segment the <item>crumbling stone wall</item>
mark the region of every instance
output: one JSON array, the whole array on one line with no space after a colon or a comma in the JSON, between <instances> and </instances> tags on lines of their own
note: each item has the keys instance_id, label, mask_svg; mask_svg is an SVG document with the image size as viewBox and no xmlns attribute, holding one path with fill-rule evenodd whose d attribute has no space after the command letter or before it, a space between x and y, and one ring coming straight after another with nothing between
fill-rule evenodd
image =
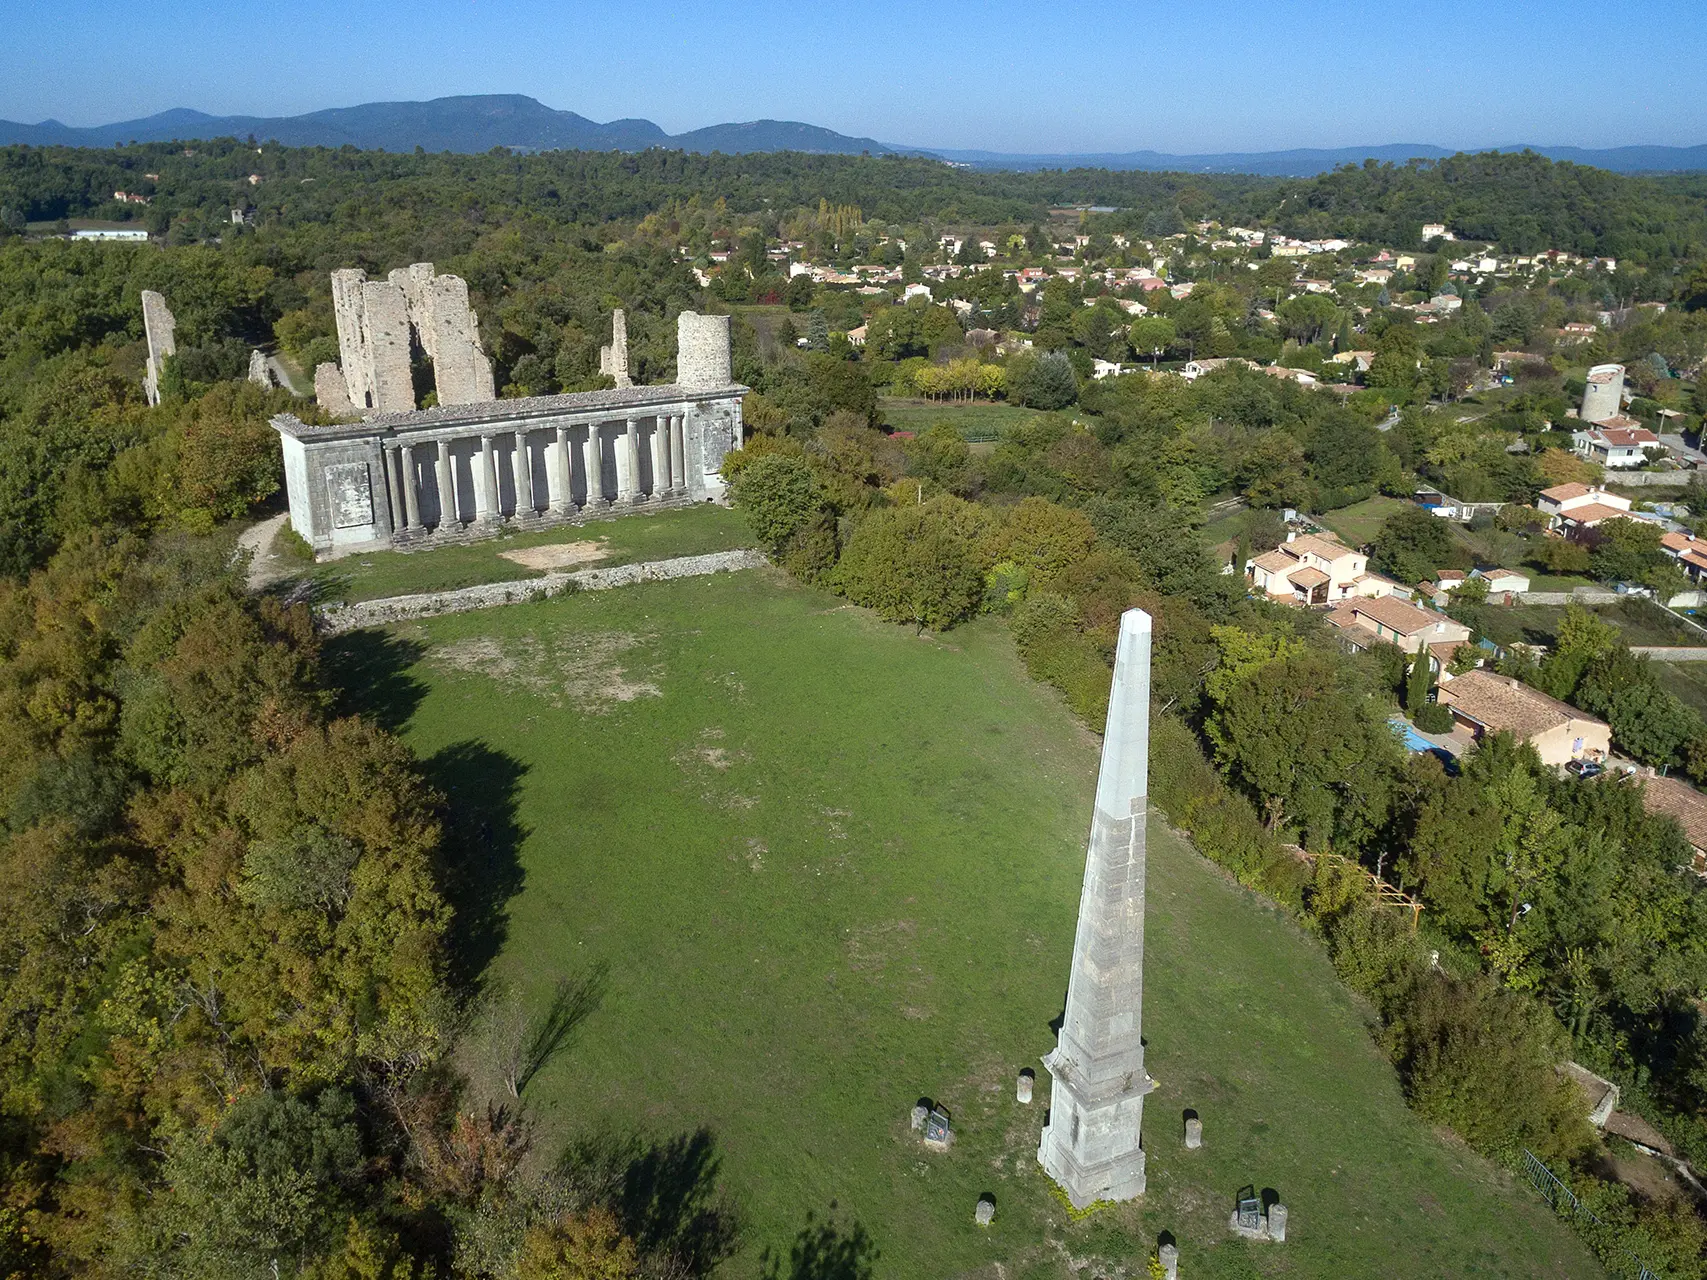
<instances>
[{"instance_id":1,"label":"crumbling stone wall","mask_svg":"<svg viewBox=\"0 0 1707 1280\"><path fill-rule=\"evenodd\" d=\"M600 373L613 377L617 389L633 386L630 372L625 313L622 308L613 310L612 325L612 343L600 349Z\"/></svg>"},{"instance_id":2,"label":"crumbling stone wall","mask_svg":"<svg viewBox=\"0 0 1707 1280\"><path fill-rule=\"evenodd\" d=\"M144 289L141 294L147 349L147 357L144 381L145 393L149 403L154 406L160 403L159 386L166 358L175 354L175 318L159 292Z\"/></svg>"},{"instance_id":3,"label":"crumbling stone wall","mask_svg":"<svg viewBox=\"0 0 1707 1280\"><path fill-rule=\"evenodd\" d=\"M476 315L469 309L466 283L458 277L435 275L432 263L418 263L390 272L386 281L369 281L359 268L332 272L333 304L339 339L344 398L355 411L400 412L415 409L411 370L412 342L417 340L434 365L438 402L443 406L496 400L491 364L480 350ZM335 413L344 411L334 384L326 380L332 401L321 400L322 406Z\"/></svg>"},{"instance_id":4,"label":"crumbling stone wall","mask_svg":"<svg viewBox=\"0 0 1707 1280\"><path fill-rule=\"evenodd\" d=\"M336 363L327 362L316 366L314 377L315 398L320 407L335 418L353 417L356 412L347 388L343 372Z\"/></svg>"},{"instance_id":5,"label":"crumbling stone wall","mask_svg":"<svg viewBox=\"0 0 1707 1280\"><path fill-rule=\"evenodd\" d=\"M411 368L411 335L407 303L403 290L392 282L366 281L361 287L363 335L371 370L373 389L372 408L379 412L406 412L416 408Z\"/></svg>"},{"instance_id":6,"label":"crumbling stone wall","mask_svg":"<svg viewBox=\"0 0 1707 1280\"><path fill-rule=\"evenodd\" d=\"M470 309L466 281L451 275L431 276L432 264L424 264L428 274L420 289L422 303L417 320L423 347L433 359L438 403L445 406L489 402L497 399L491 364L480 348L476 314Z\"/></svg>"},{"instance_id":7,"label":"crumbling stone wall","mask_svg":"<svg viewBox=\"0 0 1707 1280\"><path fill-rule=\"evenodd\" d=\"M707 388L727 386L733 381L731 372L730 321L728 316L702 316L690 311L683 311L678 318L677 384L687 388Z\"/></svg>"}]
</instances>

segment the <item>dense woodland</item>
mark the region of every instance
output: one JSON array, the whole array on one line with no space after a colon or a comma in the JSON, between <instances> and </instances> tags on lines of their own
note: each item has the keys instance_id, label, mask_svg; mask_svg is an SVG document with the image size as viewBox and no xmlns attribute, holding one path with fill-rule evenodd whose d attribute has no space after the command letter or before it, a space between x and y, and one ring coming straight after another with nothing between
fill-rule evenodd
<instances>
[{"instance_id":1,"label":"dense woodland","mask_svg":"<svg viewBox=\"0 0 1707 1280\"><path fill-rule=\"evenodd\" d=\"M1415 1107L1497 1160L1529 1147L1571 1174L1609 1225L1601 1249L1632 1248L1669 1277L1703 1276L1701 1220L1680 1202L1643 1199L1612 1180L1553 1065L1571 1054L1611 1076L1686 1155L1707 1161L1706 900L1675 869L1685 854L1675 825L1646 816L1632 788L1564 785L1506 740L1482 748L1458 777L1400 750L1385 721L1417 681L1396 652L1343 655L1309 615L1250 600L1198 531L1212 502L1245 502L1241 555L1275 544L1280 506L1329 509L1426 480L1517 505L1580 468L1548 428L1575 394L1573 361L1616 356L1633 364L1646 402L1707 411L1676 376L1707 355L1706 200L1691 180L1632 180L1518 156L1347 171L1302 183L1141 173L982 174L893 157L590 155L401 156L226 145L0 152L0 707L11 730L0 739L0 1275L649 1276L704 1275L737 1243L730 1214L704 1206L686 1234L633 1191L646 1151L583 1152L529 1162L526 1081L573 1004L510 1012L508 1043L470 1044L481 1009L476 847L422 763L381 727L346 715L304 608L245 593L230 531L281 484L269 413L306 402L242 382L252 344L270 344L305 369L335 353L328 273L428 260L467 279L506 396L593 387L612 305L626 307L637 378L668 379L681 309L731 309L752 437L728 473L755 535L789 571L901 624L943 630L982 612L1005 616L1028 667L1098 725L1119 612L1138 603L1157 617L1158 803L1204 850L1320 930L1345 978L1380 1011L1380 1035ZM1548 331L1608 302L1579 278L1497 285L1436 326L1316 298L1272 302L1279 269L1220 271L1181 228L1207 216L1361 234L1401 246L1430 218L1629 259L1618 286L1672 306L1629 315L1564 361ZM769 240L796 235L844 262L892 251L916 274L943 225L988 228L1010 263L1050 261L1049 208L1079 202L1122 206L1083 221L1093 241L1121 230L1165 238L1190 297L1159 296L1143 333L1094 285L1057 278L1027 297L996 269L963 280L968 315L791 282L765 254ZM1609 714L1625 745L1707 767L1707 730L1669 720L1615 634L1578 616L1529 679ZM1087 377L1093 359L1243 355L1307 366L1354 342L1377 355L1366 387L1347 397L1231 366L1197 380ZM880 392L1004 399L1044 411L977 452L946 423L901 439L885 429ZM143 403L140 289L165 292L180 324L162 405ZM86 244L19 234L27 223L137 213L165 243ZM1450 561L1427 518L1384 528L1374 550L1391 573L1416 575ZM1426 941L1375 902L1344 863L1299 861L1289 844L1377 869L1428 905ZM1466 422L1456 403L1497 346L1533 355L1493 411ZM1666 579L1656 548L1624 540L1593 551L1601 577ZM494 1056L508 1093L475 1098L457 1065L471 1051ZM1026 333L1034 346L999 356L969 340L973 327ZM733 253L702 290L689 267L716 244ZM147 207L111 204L120 188L150 195ZM863 353L842 335L865 322Z\"/></svg>"}]
</instances>

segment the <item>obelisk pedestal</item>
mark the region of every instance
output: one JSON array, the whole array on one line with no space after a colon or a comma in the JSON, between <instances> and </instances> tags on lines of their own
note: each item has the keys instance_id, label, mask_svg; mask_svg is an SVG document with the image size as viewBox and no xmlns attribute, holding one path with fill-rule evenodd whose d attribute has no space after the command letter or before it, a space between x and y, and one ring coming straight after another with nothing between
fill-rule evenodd
<instances>
[{"instance_id":1,"label":"obelisk pedestal","mask_svg":"<svg viewBox=\"0 0 1707 1280\"><path fill-rule=\"evenodd\" d=\"M1056 1048L1042 1061L1052 1077L1050 1107L1037 1158L1080 1210L1099 1200L1117 1201L1134 1199L1145 1191L1145 1154L1140 1145L1143 1097L1155 1087L1145 1071L1141 1026L1148 743L1152 625L1148 614L1134 608L1122 616L1065 1012Z\"/></svg>"}]
</instances>

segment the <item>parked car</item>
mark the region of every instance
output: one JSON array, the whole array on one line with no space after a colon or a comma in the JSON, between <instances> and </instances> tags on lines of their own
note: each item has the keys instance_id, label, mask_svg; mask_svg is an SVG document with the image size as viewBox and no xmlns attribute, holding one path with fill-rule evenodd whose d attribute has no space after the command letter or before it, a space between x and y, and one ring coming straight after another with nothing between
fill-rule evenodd
<instances>
[{"instance_id":1,"label":"parked car","mask_svg":"<svg viewBox=\"0 0 1707 1280\"><path fill-rule=\"evenodd\" d=\"M1565 765L1566 773L1576 776L1580 780L1589 780L1600 775L1605 772L1605 766L1593 761L1584 759L1573 759Z\"/></svg>"}]
</instances>

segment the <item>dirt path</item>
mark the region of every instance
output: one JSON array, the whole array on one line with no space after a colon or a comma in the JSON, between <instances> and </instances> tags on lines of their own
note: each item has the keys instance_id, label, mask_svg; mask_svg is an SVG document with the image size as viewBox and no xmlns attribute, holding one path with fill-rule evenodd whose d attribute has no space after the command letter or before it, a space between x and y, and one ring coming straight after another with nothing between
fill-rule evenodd
<instances>
[{"instance_id":1,"label":"dirt path","mask_svg":"<svg viewBox=\"0 0 1707 1280\"><path fill-rule=\"evenodd\" d=\"M287 513L281 513L248 528L238 536L238 550L250 552L247 584L250 591L258 591L274 582L291 575L296 566L273 548L274 539L288 518Z\"/></svg>"}]
</instances>

